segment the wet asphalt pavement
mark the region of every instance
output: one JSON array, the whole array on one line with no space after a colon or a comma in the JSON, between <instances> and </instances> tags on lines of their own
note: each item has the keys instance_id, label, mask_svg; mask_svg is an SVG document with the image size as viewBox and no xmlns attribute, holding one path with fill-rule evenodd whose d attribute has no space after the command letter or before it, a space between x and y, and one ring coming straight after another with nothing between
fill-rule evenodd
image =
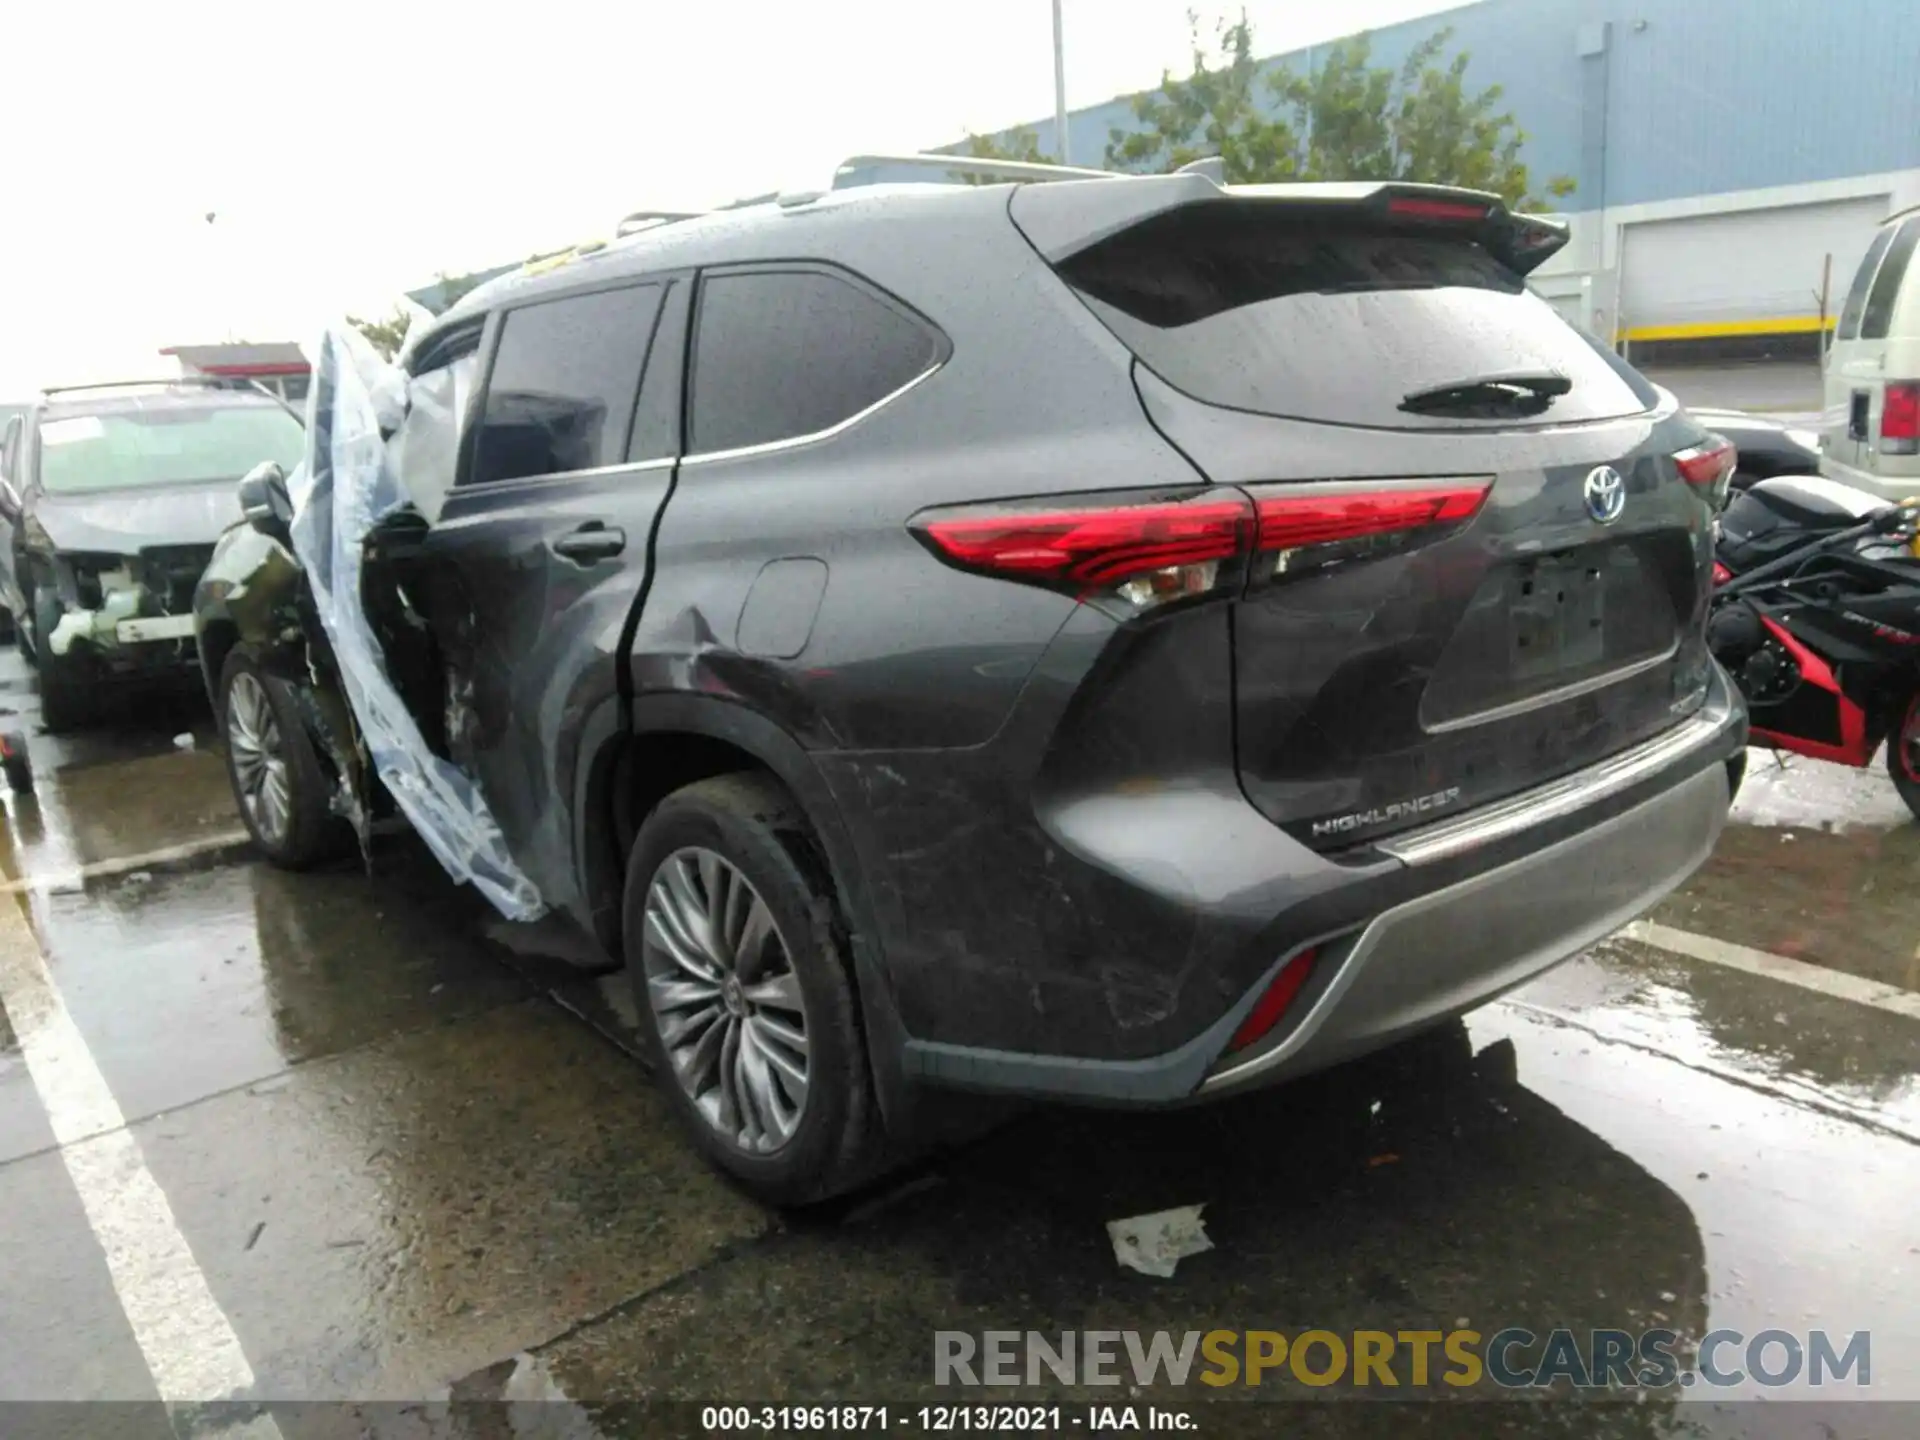
<instances>
[{"instance_id":1,"label":"wet asphalt pavement","mask_svg":"<svg viewBox=\"0 0 1920 1440\"><path fill-rule=\"evenodd\" d=\"M1705 1398L1671 1390L1622 1399L1406 1405L1286 1387L1236 1398L1057 1387L992 1397L1069 1405L1067 1428L1088 1403L1157 1403L1191 1412L1198 1434L1920 1435L1920 923L1920 837L1882 777L1761 759L1715 861L1653 920L1716 958L1618 938L1424 1044L1225 1106L1150 1116L1047 1109L959 1116L952 1139L888 1182L823 1213L779 1218L737 1195L695 1160L631 1052L623 980L584 974L452 887L406 837L383 843L376 873L280 874L244 849L203 704L151 704L69 743L39 734L31 682L11 652L0 663L0 723L28 729L40 791L8 802L0 868L0 1328L0 1402L120 1401L120 1405L0 1404L0 1434L699 1434L699 1404L811 1401L910 1407L982 1397L933 1386L935 1330L1629 1329L1871 1332L1872 1386L1837 1407L1819 1392L1737 1386ZM1214 1248L1156 1280L1117 1267L1106 1220L1200 1202ZM1753 950L1804 962L1804 985L1739 968ZM220 1397L231 1388L268 1406L231 1412L155 1403Z\"/></svg>"}]
</instances>

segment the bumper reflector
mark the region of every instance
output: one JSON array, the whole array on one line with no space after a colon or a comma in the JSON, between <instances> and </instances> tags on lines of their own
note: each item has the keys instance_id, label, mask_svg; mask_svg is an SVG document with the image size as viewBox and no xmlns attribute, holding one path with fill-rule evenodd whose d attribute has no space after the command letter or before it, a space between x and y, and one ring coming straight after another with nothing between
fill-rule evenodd
<instances>
[{"instance_id":1,"label":"bumper reflector","mask_svg":"<svg viewBox=\"0 0 1920 1440\"><path fill-rule=\"evenodd\" d=\"M1283 966L1234 1034L1227 1047L1228 1054L1243 1049L1268 1033L1284 1015L1306 980L1317 954L1317 948L1310 947L1295 955Z\"/></svg>"}]
</instances>

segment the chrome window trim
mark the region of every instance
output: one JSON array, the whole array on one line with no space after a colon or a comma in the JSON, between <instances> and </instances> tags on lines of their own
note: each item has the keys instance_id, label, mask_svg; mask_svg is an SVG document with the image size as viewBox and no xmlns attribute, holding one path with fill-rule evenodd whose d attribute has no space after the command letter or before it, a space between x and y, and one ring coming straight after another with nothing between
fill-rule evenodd
<instances>
[{"instance_id":1,"label":"chrome window trim","mask_svg":"<svg viewBox=\"0 0 1920 1440\"><path fill-rule=\"evenodd\" d=\"M748 446L684 455L680 462L684 466L754 457L796 448L834 438L901 398L944 368L948 360L942 358L907 382L863 409L822 430Z\"/></svg>"},{"instance_id":2,"label":"chrome window trim","mask_svg":"<svg viewBox=\"0 0 1920 1440\"><path fill-rule=\"evenodd\" d=\"M527 487L609 476L619 473L638 473L670 468L677 463L673 456L638 462L627 462L562 472L551 472L537 475L459 484L449 488L448 497L469 493L492 493L509 486Z\"/></svg>"},{"instance_id":3,"label":"chrome window trim","mask_svg":"<svg viewBox=\"0 0 1920 1440\"><path fill-rule=\"evenodd\" d=\"M1698 715L1658 737L1578 772L1459 817L1400 834L1376 843L1376 848L1410 866L1431 864L1517 834L1531 827L1563 817L1627 789L1658 772L1709 740L1730 722L1728 715Z\"/></svg>"}]
</instances>

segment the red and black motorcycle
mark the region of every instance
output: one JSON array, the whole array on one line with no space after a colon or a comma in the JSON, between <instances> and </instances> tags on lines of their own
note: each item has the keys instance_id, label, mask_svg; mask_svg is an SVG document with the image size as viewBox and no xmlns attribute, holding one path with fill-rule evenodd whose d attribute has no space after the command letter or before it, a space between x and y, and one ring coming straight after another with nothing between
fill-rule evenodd
<instances>
[{"instance_id":1,"label":"red and black motorcycle","mask_svg":"<svg viewBox=\"0 0 1920 1440\"><path fill-rule=\"evenodd\" d=\"M1749 705L1752 743L1849 766L1866 768L1885 740L1888 772L1906 805L1920 819L1920 548L1916 502L1893 503L1822 477L1792 476L1761 481L1734 496L1718 520L1714 593L1708 623L1709 648L1737 681Z\"/></svg>"}]
</instances>

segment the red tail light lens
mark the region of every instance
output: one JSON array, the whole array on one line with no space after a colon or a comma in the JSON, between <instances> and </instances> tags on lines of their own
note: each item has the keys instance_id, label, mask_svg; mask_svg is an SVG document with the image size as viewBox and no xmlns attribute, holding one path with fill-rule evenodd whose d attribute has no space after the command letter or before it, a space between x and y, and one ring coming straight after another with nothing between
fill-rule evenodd
<instances>
[{"instance_id":1,"label":"red tail light lens","mask_svg":"<svg viewBox=\"0 0 1920 1440\"><path fill-rule=\"evenodd\" d=\"M1712 569L1712 584L1717 587L1725 584L1734 578L1732 572L1722 563L1716 560Z\"/></svg>"},{"instance_id":2,"label":"red tail light lens","mask_svg":"<svg viewBox=\"0 0 1920 1440\"><path fill-rule=\"evenodd\" d=\"M1888 382L1885 388L1880 429L1880 449L1882 453L1896 455L1912 455L1920 452L1920 381Z\"/></svg>"},{"instance_id":3,"label":"red tail light lens","mask_svg":"<svg viewBox=\"0 0 1920 1440\"><path fill-rule=\"evenodd\" d=\"M1466 486L1332 494L1319 487L1298 487L1307 493L1262 496L1255 502L1258 519L1258 548L1264 551L1284 550L1390 534L1465 521L1477 514L1490 490L1490 481Z\"/></svg>"},{"instance_id":4,"label":"red tail light lens","mask_svg":"<svg viewBox=\"0 0 1920 1440\"><path fill-rule=\"evenodd\" d=\"M1674 460L1679 473L1688 484L1701 489L1713 489L1732 476L1737 460L1737 452L1731 443L1720 437L1714 437L1707 442L1676 454Z\"/></svg>"},{"instance_id":5,"label":"red tail light lens","mask_svg":"<svg viewBox=\"0 0 1920 1440\"><path fill-rule=\"evenodd\" d=\"M1246 1048L1270 1032L1286 1013L1310 974L1317 952L1313 947L1294 955L1283 967L1237 1029L1227 1047L1229 1053Z\"/></svg>"},{"instance_id":6,"label":"red tail light lens","mask_svg":"<svg viewBox=\"0 0 1920 1440\"><path fill-rule=\"evenodd\" d=\"M1160 494L1115 495L1101 503L1069 504L1066 497L929 511L911 521L911 531L937 556L954 567L1055 589L1082 599L1111 597L1136 610L1173 600L1236 589L1246 580L1249 556L1273 556L1267 575L1290 574L1331 563L1378 557L1471 519L1485 503L1492 480L1464 483L1394 487L1374 482L1310 482L1255 486L1252 500L1242 490L1222 487L1172 499Z\"/></svg>"},{"instance_id":7,"label":"red tail light lens","mask_svg":"<svg viewBox=\"0 0 1920 1440\"><path fill-rule=\"evenodd\" d=\"M1251 503L1236 491L1213 490L1191 499L1093 504L1069 508L1055 500L1030 506L1009 505L937 512L914 523L914 532L940 556L957 567L1048 586L1083 597L1111 591L1137 606L1209 592L1221 581L1221 563L1237 560L1247 547L1255 519Z\"/></svg>"}]
</instances>

